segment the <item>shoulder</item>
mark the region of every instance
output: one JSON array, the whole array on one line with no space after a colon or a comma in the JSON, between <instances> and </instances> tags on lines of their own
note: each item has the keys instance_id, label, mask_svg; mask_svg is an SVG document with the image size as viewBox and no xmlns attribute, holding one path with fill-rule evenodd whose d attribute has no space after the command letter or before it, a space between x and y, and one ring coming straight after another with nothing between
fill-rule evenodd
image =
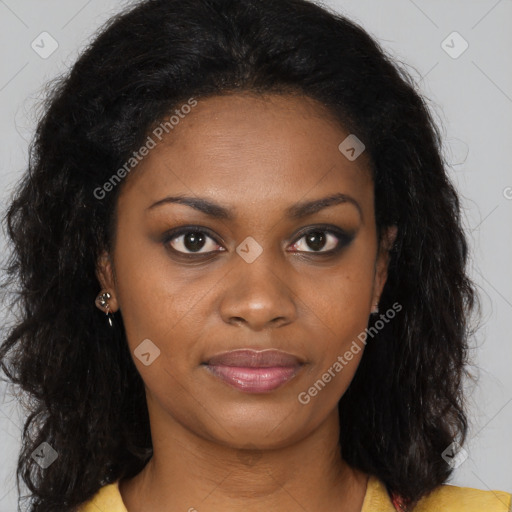
<instances>
[{"instance_id":1,"label":"shoulder","mask_svg":"<svg viewBox=\"0 0 512 512\"><path fill-rule=\"evenodd\" d=\"M442 485L420 500L413 512L428 512L440 510L458 512L511 512L511 507L512 495L508 492L493 490L488 491L465 487L460 487L452 485Z\"/></svg>"},{"instance_id":2,"label":"shoulder","mask_svg":"<svg viewBox=\"0 0 512 512\"><path fill-rule=\"evenodd\" d=\"M83 504L78 508L77 512L128 512L124 504L119 490L118 481L113 483L102 486L98 491L90 500Z\"/></svg>"},{"instance_id":3,"label":"shoulder","mask_svg":"<svg viewBox=\"0 0 512 512\"><path fill-rule=\"evenodd\" d=\"M414 509L414 512L475 512L512 512L512 494L502 491L491 490L487 491L472 488L449 485L442 485L420 500ZM128 512L123 502L117 482L102 487L91 500L82 505L78 512L121 512ZM367 492L363 506L362 512L391 512L395 510L383 483L374 477L370 477Z\"/></svg>"},{"instance_id":4,"label":"shoulder","mask_svg":"<svg viewBox=\"0 0 512 512\"><path fill-rule=\"evenodd\" d=\"M507 492L492 490L486 491L472 488L449 485L441 485L429 494L421 499L411 512L512 512L512 495ZM361 512L396 512L384 483L371 474L368 481L366 495Z\"/></svg>"}]
</instances>

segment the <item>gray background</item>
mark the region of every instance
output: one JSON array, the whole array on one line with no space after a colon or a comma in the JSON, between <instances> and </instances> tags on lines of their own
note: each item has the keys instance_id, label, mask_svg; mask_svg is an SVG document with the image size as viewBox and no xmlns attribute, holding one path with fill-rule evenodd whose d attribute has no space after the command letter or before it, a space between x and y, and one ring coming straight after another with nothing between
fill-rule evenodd
<instances>
[{"instance_id":1,"label":"gray background","mask_svg":"<svg viewBox=\"0 0 512 512\"><path fill-rule=\"evenodd\" d=\"M512 491L512 346L510 332L510 321L512 310L512 229L512 175L510 162L512 138L512 29L512 0L392 0L384 2L365 0L330 0L325 4L345 14L365 28L397 59L404 62L418 80L445 138L445 154L463 201L465 221L472 246L472 275L480 289L483 308L483 325L474 340L474 360L478 369L479 383L469 389L472 424L467 445L468 458L456 469L451 483L471 487ZM95 31L108 17L130 3L117 0L0 0L0 107L0 199L3 210L13 186L26 165L28 142L34 130L38 101L45 82L68 68ZM0 409L0 512L16 511L16 498L14 472L23 417L16 400L1 384L2 402ZM45 30L58 42L57 51L43 59L30 45ZM10 315L2 309L0 325L5 325ZM465 40L469 46L466 51L459 55ZM0 237L0 249L5 252L5 241ZM47 38L44 50L51 48ZM455 30L462 38L451 35Z\"/></svg>"}]
</instances>

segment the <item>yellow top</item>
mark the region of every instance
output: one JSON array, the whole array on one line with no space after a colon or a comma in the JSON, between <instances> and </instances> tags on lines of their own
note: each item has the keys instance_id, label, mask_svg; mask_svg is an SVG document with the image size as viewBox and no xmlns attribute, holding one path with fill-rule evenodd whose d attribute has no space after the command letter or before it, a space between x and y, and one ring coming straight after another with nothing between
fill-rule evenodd
<instances>
[{"instance_id":1,"label":"yellow top","mask_svg":"<svg viewBox=\"0 0 512 512\"><path fill-rule=\"evenodd\" d=\"M419 501L413 512L512 512L512 496L509 492L497 491L487 491L450 485L443 485ZM78 512L128 512L122 500L117 481L101 488L92 499L83 505ZM370 476L361 512L396 512L383 483L374 476Z\"/></svg>"}]
</instances>

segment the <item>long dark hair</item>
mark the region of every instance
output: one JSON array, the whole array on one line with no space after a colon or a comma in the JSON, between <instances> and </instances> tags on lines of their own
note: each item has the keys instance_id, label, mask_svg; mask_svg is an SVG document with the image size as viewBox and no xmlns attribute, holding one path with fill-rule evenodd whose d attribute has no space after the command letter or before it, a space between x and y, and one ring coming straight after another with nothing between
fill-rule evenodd
<instances>
[{"instance_id":1,"label":"long dark hair","mask_svg":"<svg viewBox=\"0 0 512 512\"><path fill-rule=\"evenodd\" d=\"M65 76L54 80L31 147L29 164L3 219L11 244L3 288L16 290L9 304L19 315L2 342L0 353L4 373L31 398L17 470L32 494L32 511L70 511L107 483L137 474L151 457L152 449L144 387L128 349L120 312L115 314L117 325L114 336L94 303L100 288L95 272L97 258L103 249L111 250L115 227L115 206L122 183L100 200L96 193L145 141L150 130L189 99L242 91L304 94L324 104L343 126L365 143L374 180L377 232L396 224L399 232L391 254L389 275L379 306L384 312L398 302L403 309L368 342L359 370L339 404L341 454L349 464L381 479L389 490L412 503L447 480L452 470L440 454L454 441L464 442L467 426L462 389L468 353L469 317L476 304L475 290L466 272L467 244L461 223L459 199L447 175L440 132L410 73L394 61L361 27L339 14L305 0L147 0L112 18ZM58 460L43 470L30 455L45 441L58 453Z\"/></svg>"}]
</instances>

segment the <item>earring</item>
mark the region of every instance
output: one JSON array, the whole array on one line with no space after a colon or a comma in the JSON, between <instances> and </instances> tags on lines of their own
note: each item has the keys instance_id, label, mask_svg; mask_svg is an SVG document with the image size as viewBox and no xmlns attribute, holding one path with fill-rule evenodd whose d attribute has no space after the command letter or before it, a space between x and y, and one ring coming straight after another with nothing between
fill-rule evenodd
<instances>
[{"instance_id":1,"label":"earring","mask_svg":"<svg viewBox=\"0 0 512 512\"><path fill-rule=\"evenodd\" d=\"M379 308L378 304L379 303L375 304L374 308L372 309L371 314L375 314L379 313Z\"/></svg>"},{"instance_id":2,"label":"earring","mask_svg":"<svg viewBox=\"0 0 512 512\"><path fill-rule=\"evenodd\" d=\"M109 310L110 306L108 302L111 298L111 294L107 291L102 291L97 297L95 301L96 306L100 309L105 310L110 327L113 327L112 316Z\"/></svg>"}]
</instances>

